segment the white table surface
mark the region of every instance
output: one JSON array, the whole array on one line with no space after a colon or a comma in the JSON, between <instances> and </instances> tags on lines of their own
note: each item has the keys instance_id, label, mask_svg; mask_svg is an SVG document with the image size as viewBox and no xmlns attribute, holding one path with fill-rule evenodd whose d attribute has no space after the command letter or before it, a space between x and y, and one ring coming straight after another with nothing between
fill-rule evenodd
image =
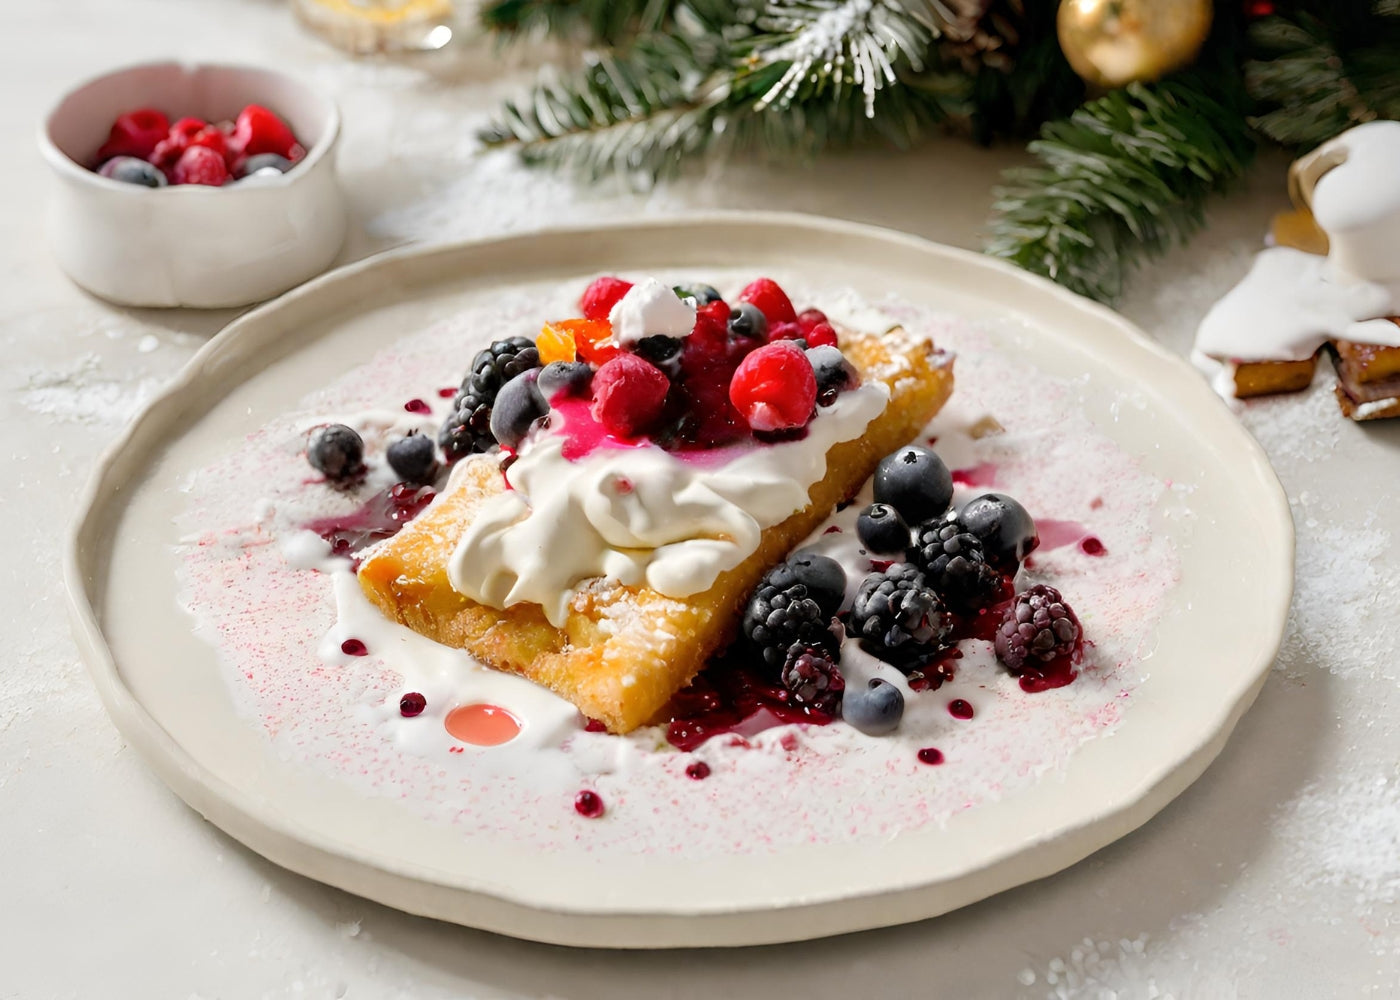
<instances>
[{"instance_id":1,"label":"white table surface","mask_svg":"<svg viewBox=\"0 0 1400 1000\"><path fill-rule=\"evenodd\" d=\"M448 239L643 212L715 207L794 209L875 222L962 246L977 246L995 172L1024 155L940 141L908 156L878 152L832 157L813 169L728 166L646 197L581 189L555 176L526 172L503 154L479 155L472 131L496 101L527 78L479 43L415 63L353 63L298 31L280 0L3 0L0 12L0 274L0 454L7 458L0 516L12 536L0 596L0 997L226 998L293 997L688 998L794 996L1295 998L1400 996L1400 572L1394 537L1400 529L1400 423L1360 428L1341 419L1322 378L1309 394L1254 406L1242 417L1271 454L1292 502L1299 531L1297 596L1284 651L1263 692L1219 759L1195 786L1142 829L1064 873L930 922L803 945L731 951L636 954L574 951L523 943L403 915L282 871L223 836L162 786L116 734L81 666L65 620L59 556L65 527L92 462L138 405L234 314L119 310L86 296L64 278L42 247L44 172L31 136L48 105L70 83L122 63L165 57L248 61L295 69L335 93L346 115L341 166L355 216L345 261L401 242ZM1283 160L1268 158L1235 195L1212 206L1208 233L1138 276L1123 310L1155 337L1183 354L1203 310L1241 274L1272 212L1284 203Z\"/></svg>"}]
</instances>

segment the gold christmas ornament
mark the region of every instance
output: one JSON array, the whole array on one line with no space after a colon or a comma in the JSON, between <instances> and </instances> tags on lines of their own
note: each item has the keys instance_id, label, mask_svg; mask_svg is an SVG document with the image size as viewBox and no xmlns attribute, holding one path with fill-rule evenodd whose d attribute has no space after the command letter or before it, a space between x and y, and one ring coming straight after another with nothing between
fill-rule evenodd
<instances>
[{"instance_id":1,"label":"gold christmas ornament","mask_svg":"<svg viewBox=\"0 0 1400 1000\"><path fill-rule=\"evenodd\" d=\"M1114 89L1132 82L1154 80L1195 60L1210 31L1213 12L1211 0L1061 0L1057 20L1058 35L1063 52L1076 73L1090 84Z\"/></svg>"}]
</instances>

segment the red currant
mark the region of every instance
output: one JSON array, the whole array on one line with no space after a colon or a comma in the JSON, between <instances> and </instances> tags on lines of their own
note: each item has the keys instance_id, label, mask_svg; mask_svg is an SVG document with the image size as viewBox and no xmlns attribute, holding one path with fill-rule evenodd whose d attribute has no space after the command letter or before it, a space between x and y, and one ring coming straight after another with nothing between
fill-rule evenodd
<instances>
[{"instance_id":1,"label":"red currant","mask_svg":"<svg viewBox=\"0 0 1400 1000\"><path fill-rule=\"evenodd\" d=\"M608 320L612 309L631 287L632 283L615 277L603 276L594 280L584 292L580 302L581 310L585 318L597 321Z\"/></svg>"},{"instance_id":2,"label":"red currant","mask_svg":"<svg viewBox=\"0 0 1400 1000\"><path fill-rule=\"evenodd\" d=\"M800 347L793 342L784 340L775 342L756 349L740 363L731 381L729 395L734 406L745 418L753 430L761 433L796 429L805 426L812 415L817 393L816 378L811 364Z\"/></svg>"},{"instance_id":3,"label":"red currant","mask_svg":"<svg viewBox=\"0 0 1400 1000\"><path fill-rule=\"evenodd\" d=\"M835 347L837 343L837 335L835 329L828 323L822 322L809 329L804 335L809 347L831 346Z\"/></svg>"},{"instance_id":4,"label":"red currant","mask_svg":"<svg viewBox=\"0 0 1400 1000\"><path fill-rule=\"evenodd\" d=\"M777 283L768 278L759 278L748 285L740 294L739 299L753 304L761 310L771 325L780 322L794 322L797 317L790 299Z\"/></svg>"}]
</instances>

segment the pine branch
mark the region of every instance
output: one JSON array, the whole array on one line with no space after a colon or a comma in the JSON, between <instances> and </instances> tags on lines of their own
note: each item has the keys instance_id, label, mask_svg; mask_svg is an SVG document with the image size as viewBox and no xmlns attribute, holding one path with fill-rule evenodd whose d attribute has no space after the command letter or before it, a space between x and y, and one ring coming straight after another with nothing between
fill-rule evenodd
<instances>
[{"instance_id":1,"label":"pine branch","mask_svg":"<svg viewBox=\"0 0 1400 1000\"><path fill-rule=\"evenodd\" d=\"M903 147L944 116L948 95L930 82L905 86L919 70L940 22L941 4L933 0L768 0L750 24L732 22L722 27L706 21L714 12L693 2L677 6L675 31L641 33L627 48L589 55L582 71L563 76L547 72L525 100L506 104L498 120L480 134L487 145L516 145L526 161L570 168L591 179L615 171L644 184L675 173L688 159L723 148L797 157L876 135Z\"/></svg>"},{"instance_id":2,"label":"pine branch","mask_svg":"<svg viewBox=\"0 0 1400 1000\"><path fill-rule=\"evenodd\" d=\"M1356 124L1379 118L1400 118L1400 75L1395 68L1396 53L1400 51L1400 2L1389 0L1362 3L1357 0L1343 0L1320 11L1305 10L1261 20L1250 31L1255 56L1246 66L1246 84L1251 95L1265 111L1251 120L1255 128L1265 136L1288 147L1312 147Z\"/></svg>"},{"instance_id":3,"label":"pine branch","mask_svg":"<svg viewBox=\"0 0 1400 1000\"><path fill-rule=\"evenodd\" d=\"M1217 99L1223 88L1219 76L1191 74L1148 85L1134 84L1085 104L1068 119L1049 123L1029 148L1042 165L1009 172L1007 186L999 190L989 252L1103 302L1119 298L1127 275L1143 255L1157 255L1201 226L1205 199L1241 174L1251 159L1253 144L1241 110Z\"/></svg>"}]
</instances>

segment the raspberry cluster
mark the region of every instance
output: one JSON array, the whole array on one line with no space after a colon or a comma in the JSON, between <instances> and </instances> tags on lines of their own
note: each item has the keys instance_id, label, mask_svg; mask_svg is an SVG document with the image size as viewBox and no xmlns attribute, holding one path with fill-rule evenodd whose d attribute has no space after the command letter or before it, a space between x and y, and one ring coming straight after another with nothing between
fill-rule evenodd
<instances>
[{"instance_id":1,"label":"raspberry cluster","mask_svg":"<svg viewBox=\"0 0 1400 1000\"><path fill-rule=\"evenodd\" d=\"M263 106L252 104L245 106L234 121L211 123L195 117L185 117L172 122L158 109L143 108L118 116L97 155L94 169L103 176L118 181L150 187L190 184L217 187L263 170L287 171L307 153L284 120Z\"/></svg>"}]
</instances>

